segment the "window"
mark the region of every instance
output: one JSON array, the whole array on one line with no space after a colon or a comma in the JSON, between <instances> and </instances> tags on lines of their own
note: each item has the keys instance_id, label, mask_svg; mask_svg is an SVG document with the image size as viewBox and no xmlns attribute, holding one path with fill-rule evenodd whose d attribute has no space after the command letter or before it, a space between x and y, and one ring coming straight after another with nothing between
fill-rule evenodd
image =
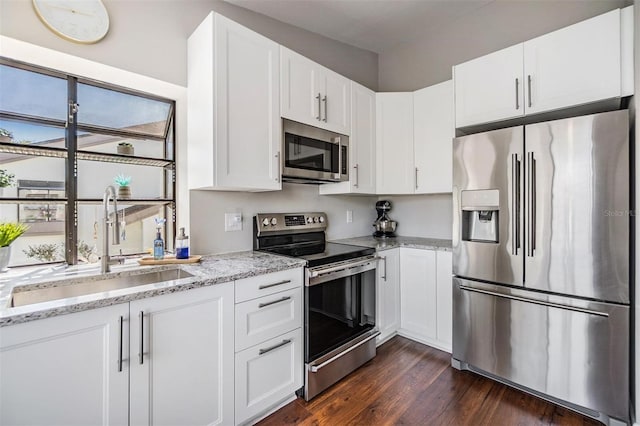
<instances>
[{"instance_id":1,"label":"window","mask_svg":"<svg viewBox=\"0 0 640 426\"><path fill-rule=\"evenodd\" d=\"M110 253L141 254L152 248L155 237L156 219L166 219L162 228L167 248L171 251L175 235L175 159L174 101L54 71L0 58L0 179L9 185L0 188L0 222L17 221L29 225L27 232L13 243L10 266L65 261L70 264L97 261L102 252L104 213L102 200L105 188L112 184L118 191L117 176L129 182L128 189L119 190L117 219L121 225L121 245L110 247Z\"/></svg>"}]
</instances>

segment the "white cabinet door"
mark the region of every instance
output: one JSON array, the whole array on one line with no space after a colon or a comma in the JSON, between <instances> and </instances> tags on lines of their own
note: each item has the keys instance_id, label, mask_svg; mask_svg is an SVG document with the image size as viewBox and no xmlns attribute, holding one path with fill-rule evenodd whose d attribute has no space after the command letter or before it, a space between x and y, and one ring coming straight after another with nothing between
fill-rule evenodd
<instances>
[{"instance_id":1,"label":"white cabinet door","mask_svg":"<svg viewBox=\"0 0 640 426\"><path fill-rule=\"evenodd\" d=\"M378 252L378 256L382 258L379 262L377 270L376 291L377 298L376 309L377 317L376 324L381 334L375 339L378 346L395 335L400 326L400 249L392 249Z\"/></svg>"},{"instance_id":2,"label":"white cabinet door","mask_svg":"<svg viewBox=\"0 0 640 426\"><path fill-rule=\"evenodd\" d=\"M377 194L414 194L415 177L413 143L413 95L410 91L406 93L376 93L376 171L377 175L376 190Z\"/></svg>"},{"instance_id":3,"label":"white cabinet door","mask_svg":"<svg viewBox=\"0 0 640 426\"><path fill-rule=\"evenodd\" d=\"M620 20L620 9L609 12L539 37L524 43L524 64L526 91L526 109L529 114L572 106L620 96L621 87L620 54L620 39L621 35Z\"/></svg>"},{"instance_id":4,"label":"white cabinet door","mask_svg":"<svg viewBox=\"0 0 640 426\"><path fill-rule=\"evenodd\" d=\"M334 184L324 184L319 186L320 195L331 194L342 194L349 193L376 194L376 93L370 89L351 81L351 134L349 142L350 147L349 151L350 159L349 182L342 182Z\"/></svg>"},{"instance_id":5,"label":"white cabinet door","mask_svg":"<svg viewBox=\"0 0 640 426\"><path fill-rule=\"evenodd\" d=\"M452 193L452 140L454 136L454 122L453 85L451 80L414 92L414 163L417 171L416 176L415 194Z\"/></svg>"},{"instance_id":6,"label":"white cabinet door","mask_svg":"<svg viewBox=\"0 0 640 426\"><path fill-rule=\"evenodd\" d=\"M188 46L189 148L189 188L251 190L256 191L281 189L279 153L281 139L279 57L279 45L268 39L220 15L211 13L189 38Z\"/></svg>"},{"instance_id":7,"label":"white cabinet door","mask_svg":"<svg viewBox=\"0 0 640 426\"><path fill-rule=\"evenodd\" d=\"M235 363L236 378L235 401L236 415L235 420L237 424L243 423L270 408L274 404L291 395L302 386L303 358L303 340L301 327L292 331L247 349L236 354Z\"/></svg>"},{"instance_id":8,"label":"white cabinet door","mask_svg":"<svg viewBox=\"0 0 640 426\"><path fill-rule=\"evenodd\" d=\"M295 52L280 45L281 95L281 116L288 119L318 127L321 122L321 111L322 95L318 85L320 81L318 64Z\"/></svg>"},{"instance_id":9,"label":"white cabinet door","mask_svg":"<svg viewBox=\"0 0 640 426\"><path fill-rule=\"evenodd\" d=\"M523 44L519 44L464 63L454 67L455 102L455 115L456 127L462 127L523 116L524 112L523 49Z\"/></svg>"},{"instance_id":10,"label":"white cabinet door","mask_svg":"<svg viewBox=\"0 0 640 426\"><path fill-rule=\"evenodd\" d=\"M437 251L436 256L436 267L437 275L436 279L437 285L437 339L441 344L443 348L451 352L452 338L452 294L453 290L452 285L452 252L446 251Z\"/></svg>"},{"instance_id":11,"label":"white cabinet door","mask_svg":"<svg viewBox=\"0 0 640 426\"><path fill-rule=\"evenodd\" d=\"M408 248L401 248L400 258L401 326L401 333L423 342L435 340L437 336L436 314L437 310L436 285L436 251Z\"/></svg>"},{"instance_id":12,"label":"white cabinet door","mask_svg":"<svg viewBox=\"0 0 640 426\"><path fill-rule=\"evenodd\" d=\"M230 282L191 290L134 301L130 303L131 317L131 363L130 374L131 408L130 419L132 425L172 425L183 424L196 425L233 424L234 417L234 284Z\"/></svg>"},{"instance_id":13,"label":"white cabinet door","mask_svg":"<svg viewBox=\"0 0 640 426\"><path fill-rule=\"evenodd\" d=\"M322 68L320 73L321 83L319 87L323 89L321 102L322 106L322 122L320 126L328 130L347 135L351 135L351 101L350 80L326 68Z\"/></svg>"},{"instance_id":14,"label":"white cabinet door","mask_svg":"<svg viewBox=\"0 0 640 426\"><path fill-rule=\"evenodd\" d=\"M129 403L128 380L128 325L129 307L127 303L113 306L39 320L0 328L0 424L7 425L25 424L104 425L124 425L128 423Z\"/></svg>"}]
</instances>

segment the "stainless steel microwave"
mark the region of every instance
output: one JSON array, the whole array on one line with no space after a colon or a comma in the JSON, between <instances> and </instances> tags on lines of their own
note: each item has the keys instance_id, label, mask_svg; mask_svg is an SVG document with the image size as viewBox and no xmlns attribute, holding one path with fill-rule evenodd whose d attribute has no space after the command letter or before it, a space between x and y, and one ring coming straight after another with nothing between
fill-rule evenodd
<instances>
[{"instance_id":1,"label":"stainless steel microwave","mask_svg":"<svg viewBox=\"0 0 640 426\"><path fill-rule=\"evenodd\" d=\"M319 183L349 181L348 168L349 137L339 134L289 120L283 119L282 156L282 177L284 181L306 183Z\"/></svg>"}]
</instances>

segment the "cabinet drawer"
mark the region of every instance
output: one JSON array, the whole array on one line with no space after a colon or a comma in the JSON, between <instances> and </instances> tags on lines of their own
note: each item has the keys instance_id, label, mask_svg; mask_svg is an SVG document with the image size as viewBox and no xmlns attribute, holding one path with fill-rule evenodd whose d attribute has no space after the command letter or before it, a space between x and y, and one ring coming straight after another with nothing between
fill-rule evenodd
<instances>
[{"instance_id":1,"label":"cabinet drawer","mask_svg":"<svg viewBox=\"0 0 640 426\"><path fill-rule=\"evenodd\" d=\"M295 330L245 350L236 354L235 363L236 384L235 397L235 424L240 424L265 411L294 392L302 386L302 328Z\"/></svg>"},{"instance_id":2,"label":"cabinet drawer","mask_svg":"<svg viewBox=\"0 0 640 426\"><path fill-rule=\"evenodd\" d=\"M238 303L298 287L302 287L303 277L303 268L292 269L263 275L237 280L235 284L235 302Z\"/></svg>"},{"instance_id":3,"label":"cabinet drawer","mask_svg":"<svg viewBox=\"0 0 640 426\"><path fill-rule=\"evenodd\" d=\"M293 289L237 304L235 308L235 347L237 352L302 326L302 287Z\"/></svg>"}]
</instances>

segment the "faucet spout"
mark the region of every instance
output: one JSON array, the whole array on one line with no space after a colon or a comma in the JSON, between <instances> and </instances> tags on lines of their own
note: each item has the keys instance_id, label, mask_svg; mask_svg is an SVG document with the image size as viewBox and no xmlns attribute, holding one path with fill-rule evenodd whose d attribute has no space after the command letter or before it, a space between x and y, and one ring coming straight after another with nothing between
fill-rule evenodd
<instances>
[{"instance_id":1,"label":"faucet spout","mask_svg":"<svg viewBox=\"0 0 640 426\"><path fill-rule=\"evenodd\" d=\"M120 235L117 204L117 198L115 188L111 185L106 187L103 196L103 207L104 211L103 230L103 253L101 259L101 272L104 273L110 272L109 240L108 230L110 224L113 228L113 244L117 245L120 244ZM113 199L113 220L109 220L109 200Z\"/></svg>"}]
</instances>

